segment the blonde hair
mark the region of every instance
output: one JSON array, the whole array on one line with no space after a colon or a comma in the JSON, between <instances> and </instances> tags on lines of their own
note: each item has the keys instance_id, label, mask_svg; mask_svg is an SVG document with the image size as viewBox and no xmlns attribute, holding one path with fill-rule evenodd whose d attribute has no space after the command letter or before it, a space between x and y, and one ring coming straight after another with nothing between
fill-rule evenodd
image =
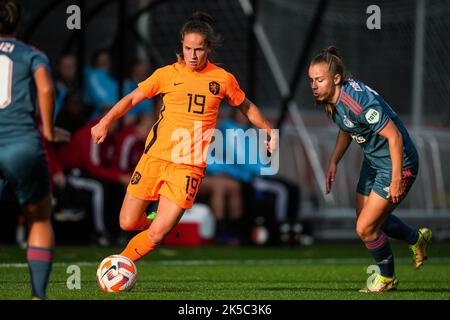
<instances>
[{"instance_id":1,"label":"blonde hair","mask_svg":"<svg viewBox=\"0 0 450 320\"><path fill-rule=\"evenodd\" d=\"M324 63L328 65L328 69L332 77L338 74L342 77L338 85L342 85L343 82L351 77L351 75L348 71L337 48L333 46L329 46L321 51L322 52L314 57L310 64L312 66L320 63ZM331 117L334 109L334 107L332 104L322 101L316 102L316 104L320 108L324 109L328 116Z\"/></svg>"}]
</instances>

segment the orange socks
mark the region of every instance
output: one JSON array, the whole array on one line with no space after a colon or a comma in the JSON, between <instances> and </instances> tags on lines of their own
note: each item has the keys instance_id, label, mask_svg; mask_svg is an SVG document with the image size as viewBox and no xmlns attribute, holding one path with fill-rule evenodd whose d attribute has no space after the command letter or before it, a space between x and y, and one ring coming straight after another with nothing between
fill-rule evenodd
<instances>
[{"instance_id":1,"label":"orange socks","mask_svg":"<svg viewBox=\"0 0 450 320\"><path fill-rule=\"evenodd\" d=\"M127 246L124 250L120 255L127 257L135 262L145 256L158 245L152 242L151 242L148 236L148 230L144 230L138 234L130 240Z\"/></svg>"}]
</instances>

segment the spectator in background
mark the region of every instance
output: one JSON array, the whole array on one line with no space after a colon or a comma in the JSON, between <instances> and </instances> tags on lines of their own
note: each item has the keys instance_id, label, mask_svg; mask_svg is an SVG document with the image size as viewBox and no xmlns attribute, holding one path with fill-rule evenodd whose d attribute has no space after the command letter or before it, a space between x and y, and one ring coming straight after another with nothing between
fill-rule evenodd
<instances>
[{"instance_id":1,"label":"spectator in background","mask_svg":"<svg viewBox=\"0 0 450 320\"><path fill-rule=\"evenodd\" d=\"M151 72L147 66L143 63L138 61L133 64L131 68L130 75L129 79L126 80L124 86L124 93L125 95L130 93L137 88L138 84L146 79ZM154 107L154 99L146 99L128 111L123 120L125 125L131 125L137 122L139 116L143 113L151 111Z\"/></svg>"},{"instance_id":2,"label":"spectator in background","mask_svg":"<svg viewBox=\"0 0 450 320\"><path fill-rule=\"evenodd\" d=\"M111 75L111 57L109 51L102 49L94 53L92 60L92 66L86 68L84 85L85 103L92 105L93 109L91 116L92 119L97 117L115 104L118 100L119 88L118 81Z\"/></svg>"},{"instance_id":3,"label":"spectator in background","mask_svg":"<svg viewBox=\"0 0 450 320\"><path fill-rule=\"evenodd\" d=\"M113 137L115 150L112 162L112 168L124 174L132 174L145 148L145 141L153 123L151 112L147 112L137 113L134 115L135 119L133 125L123 125Z\"/></svg>"},{"instance_id":4,"label":"spectator in background","mask_svg":"<svg viewBox=\"0 0 450 320\"><path fill-rule=\"evenodd\" d=\"M67 177L67 184L70 189L83 190L91 194L91 209L93 214L95 234L94 235L97 244L104 246L111 244L111 232L114 233L114 227L108 223L117 221L117 217L119 213L121 200L125 191L124 187L129 183L130 174L123 173L112 167L113 157L116 151L115 149L113 136L119 128L119 123L114 124L111 128L112 135L101 145L95 144L91 139L90 129L98 122L98 118L91 121L74 133L71 141L67 144L58 149L57 153L61 166L63 167ZM65 192L62 190L58 195L65 195L63 200L68 204L72 201L66 197L76 197L76 193Z\"/></svg>"},{"instance_id":5,"label":"spectator in background","mask_svg":"<svg viewBox=\"0 0 450 320\"><path fill-rule=\"evenodd\" d=\"M259 176L263 166L260 160L260 155L257 156L257 163L250 163L250 154L249 142L226 138L226 131L245 130L251 128L249 121L242 113L234 109L231 119L224 120L218 127L224 138L224 154L233 150L233 163L229 164L214 161L224 155L217 154L222 150L215 150L215 155L209 154L208 165L206 171L206 175L198 194L209 194L211 206L217 220L217 238L218 242L239 243L246 240L245 229L243 225L244 214L256 217L260 215L269 220L274 220L278 227L288 224L289 229L291 225L296 224L300 194L298 186L280 177L270 176ZM274 207L270 217L267 212L267 206L257 206L258 202L263 204L268 197L274 198ZM293 233L284 242L292 242ZM236 141L245 145L232 146ZM226 211L230 212L227 218ZM291 230L284 230L290 233Z\"/></svg>"},{"instance_id":6,"label":"spectator in background","mask_svg":"<svg viewBox=\"0 0 450 320\"><path fill-rule=\"evenodd\" d=\"M199 201L201 201L203 195L210 195L209 202L216 221L216 242L221 243L232 244L237 245L241 243L243 236L241 230L242 225L241 220L243 212L243 186L240 181L230 177L224 171L211 169L207 173L199 190ZM226 212L230 213L227 216Z\"/></svg>"},{"instance_id":7,"label":"spectator in background","mask_svg":"<svg viewBox=\"0 0 450 320\"><path fill-rule=\"evenodd\" d=\"M80 93L76 91L70 91L66 93L61 110L56 118L55 124L59 127L64 129L72 133L76 131L87 123L89 119L91 109L86 107L83 101L82 97Z\"/></svg>"},{"instance_id":8,"label":"spectator in background","mask_svg":"<svg viewBox=\"0 0 450 320\"><path fill-rule=\"evenodd\" d=\"M62 56L59 61L57 68L56 79L55 84L56 92L55 111L54 115L56 120L60 112L63 107L65 100L69 92L74 91L78 91L77 80L76 82L77 65L76 58L72 55L68 54Z\"/></svg>"}]
</instances>

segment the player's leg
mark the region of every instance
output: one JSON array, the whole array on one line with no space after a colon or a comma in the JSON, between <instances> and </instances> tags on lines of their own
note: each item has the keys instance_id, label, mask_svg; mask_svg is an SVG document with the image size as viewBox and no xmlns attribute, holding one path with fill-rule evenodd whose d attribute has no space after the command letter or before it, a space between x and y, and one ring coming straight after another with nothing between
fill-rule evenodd
<instances>
[{"instance_id":1,"label":"player's leg","mask_svg":"<svg viewBox=\"0 0 450 320\"><path fill-rule=\"evenodd\" d=\"M393 289L397 286L398 282L395 277L395 272L394 259L389 239L381 229L384 222L395 206L391 203L376 193L372 191L366 200L365 204L361 210L357 219L356 228L357 233L373 257L380 270L380 272L368 286L367 291L385 291Z\"/></svg>"},{"instance_id":2,"label":"player's leg","mask_svg":"<svg viewBox=\"0 0 450 320\"><path fill-rule=\"evenodd\" d=\"M148 236L151 242L157 245L161 243L166 236L177 224L181 218L185 211L185 209L181 207L173 201L161 194L157 212L157 214L153 222L148 230Z\"/></svg>"},{"instance_id":3,"label":"player's leg","mask_svg":"<svg viewBox=\"0 0 450 320\"><path fill-rule=\"evenodd\" d=\"M360 237L365 243L377 263L382 261L387 262L380 265L381 273L383 276L392 277L394 273L394 264L388 236L383 230L383 226L396 206L388 201L386 187L390 186L390 176L389 172L380 172L371 166L369 162L365 159L363 162L357 187L356 200L355 204L357 221L357 232Z\"/></svg>"},{"instance_id":4,"label":"player's leg","mask_svg":"<svg viewBox=\"0 0 450 320\"><path fill-rule=\"evenodd\" d=\"M361 167L359 180L357 185L355 202L356 218L358 220L360 214L367 202L374 185L376 177L376 169L372 168L368 161L365 158Z\"/></svg>"},{"instance_id":5,"label":"player's leg","mask_svg":"<svg viewBox=\"0 0 450 320\"><path fill-rule=\"evenodd\" d=\"M357 220L362 210L366 204L369 198L369 196L368 195L364 195L358 192L356 192L356 199L355 203L356 215Z\"/></svg>"},{"instance_id":6,"label":"player's leg","mask_svg":"<svg viewBox=\"0 0 450 320\"><path fill-rule=\"evenodd\" d=\"M54 246L54 235L51 220L51 200L50 193L39 202L24 205L23 209L27 216L29 229L27 253L27 258L30 271L32 288L32 297L40 299L45 299L48 282L52 267Z\"/></svg>"},{"instance_id":7,"label":"player's leg","mask_svg":"<svg viewBox=\"0 0 450 320\"><path fill-rule=\"evenodd\" d=\"M29 232L27 241L28 245L27 250L27 259L31 278L32 296L36 298L42 299L46 298L46 290L52 267L53 258L54 236L50 217L51 217L50 178L49 176L48 166L44 152L41 145L38 140L25 140L20 142L9 145L8 149L3 151L1 160L3 167L8 168L3 173L6 179L11 185L27 218Z\"/></svg>"},{"instance_id":8,"label":"player's leg","mask_svg":"<svg viewBox=\"0 0 450 320\"><path fill-rule=\"evenodd\" d=\"M128 186L126 194L123 201L121 210L119 215L120 225L123 230L128 231L145 230L149 227L151 222L148 220L145 212L150 202L158 199L158 191L162 183L161 177L165 169L165 163L154 158L147 156L144 154L138 163Z\"/></svg>"},{"instance_id":9,"label":"player's leg","mask_svg":"<svg viewBox=\"0 0 450 320\"><path fill-rule=\"evenodd\" d=\"M127 246L121 255L125 256L134 261L136 261L140 259L156 248L163 240L168 233L172 230L181 218L185 210L176 204L171 200L162 195L161 194L156 216L149 228L141 232L131 239Z\"/></svg>"},{"instance_id":10,"label":"player's leg","mask_svg":"<svg viewBox=\"0 0 450 320\"><path fill-rule=\"evenodd\" d=\"M143 155L140 160L135 170L128 186L127 190L120 213L120 225L122 229L130 231L139 230L143 230L129 241L126 247L121 254L135 261L143 257L156 247L157 244L151 242L148 233L148 229L154 222L150 222L147 217L145 211L152 200L158 199L160 189L164 182L162 178L167 171L168 162L159 160L149 156ZM157 215L154 220L159 216Z\"/></svg>"},{"instance_id":11,"label":"player's leg","mask_svg":"<svg viewBox=\"0 0 450 320\"><path fill-rule=\"evenodd\" d=\"M384 199L372 190L377 182L377 172L366 159L363 162L357 187L355 209L356 207L356 230L358 235L371 253L377 263L380 267L381 274L388 277L392 277L394 273L394 264L392 252L388 238L385 233L381 230L381 227L393 208L386 199Z\"/></svg>"},{"instance_id":12,"label":"player's leg","mask_svg":"<svg viewBox=\"0 0 450 320\"><path fill-rule=\"evenodd\" d=\"M388 215L382 227L382 229L388 236L400 240L408 242L413 253L413 268L416 269L422 266L423 262L427 259L426 252L426 247L431 239L431 230L427 228L416 229L411 227L396 216L392 214L392 212L399 204L393 205L392 203L391 210L391 214ZM390 200L387 197L390 183L391 173L389 172L379 172L376 177L373 188L376 193L388 201ZM408 168L402 170L403 184L405 192L404 193L403 200L405 198L412 186L418 174L418 167L417 163L414 167Z\"/></svg>"},{"instance_id":13,"label":"player's leg","mask_svg":"<svg viewBox=\"0 0 450 320\"><path fill-rule=\"evenodd\" d=\"M36 203L28 204L24 205L23 209L27 216L28 220L29 229L28 242L28 246L43 247L54 247L54 237L53 230L51 222L51 198L50 193L40 201Z\"/></svg>"},{"instance_id":14,"label":"player's leg","mask_svg":"<svg viewBox=\"0 0 450 320\"><path fill-rule=\"evenodd\" d=\"M410 248L413 253L413 268L416 269L420 268L425 260L427 259L426 250L427 245L430 241L432 236L431 230L427 228L422 228L418 229L412 228L396 216L391 214L383 226L383 229L387 230L391 235L393 237L397 239L404 240L410 244ZM403 169L402 172L403 182L406 196L411 188L418 174L418 163L416 165L410 168Z\"/></svg>"},{"instance_id":15,"label":"player's leg","mask_svg":"<svg viewBox=\"0 0 450 320\"><path fill-rule=\"evenodd\" d=\"M123 230L128 231L147 230L151 222L147 218L147 216L145 212L151 200L146 200L140 199L134 196L127 192L124 198L120 213L120 226Z\"/></svg>"},{"instance_id":16,"label":"player's leg","mask_svg":"<svg viewBox=\"0 0 450 320\"><path fill-rule=\"evenodd\" d=\"M403 240L412 245L416 243L419 237L419 230L413 228L404 222L394 214L390 214L383 225L382 230L390 237L399 240Z\"/></svg>"},{"instance_id":17,"label":"player's leg","mask_svg":"<svg viewBox=\"0 0 450 320\"><path fill-rule=\"evenodd\" d=\"M157 195L159 195L159 203L156 216L148 229L143 231L131 239L124 251L120 254L129 258L135 262L147 254L163 241L164 237L172 230L181 218L185 209L192 207L194 201L204 173L204 169L183 165L179 165L156 159L150 159L153 169L146 171L146 174L140 174L138 181L133 184L133 177L128 190L138 193L136 187L140 181L145 180L149 183L144 185L146 190L151 189L143 198L153 199ZM143 206L144 202L141 202L141 206L136 206L134 214L141 214L145 208ZM149 189L148 185L153 185Z\"/></svg>"},{"instance_id":18,"label":"player's leg","mask_svg":"<svg viewBox=\"0 0 450 320\"><path fill-rule=\"evenodd\" d=\"M419 230L412 228L396 216L393 213L389 214L381 228L381 229L388 237L393 238L399 240L403 240L407 242L411 245L417 243L419 236ZM358 219L361 211L366 204L369 196L364 195L357 192L356 195L356 215ZM395 205L392 209L395 209Z\"/></svg>"},{"instance_id":19,"label":"player's leg","mask_svg":"<svg viewBox=\"0 0 450 320\"><path fill-rule=\"evenodd\" d=\"M393 209L393 204L372 191L367 198L363 207L360 211L356 224L356 230L358 235L365 244L377 263L380 267L380 271L383 276L392 277L394 273L394 266L392 252L390 246L389 240L385 233L380 229L389 214Z\"/></svg>"}]
</instances>

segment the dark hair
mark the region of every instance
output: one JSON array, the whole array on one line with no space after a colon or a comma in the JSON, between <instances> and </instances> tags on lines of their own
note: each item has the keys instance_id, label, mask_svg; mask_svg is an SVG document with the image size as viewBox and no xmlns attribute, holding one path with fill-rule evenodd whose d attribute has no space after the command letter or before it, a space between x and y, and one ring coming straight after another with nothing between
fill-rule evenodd
<instances>
[{"instance_id":1,"label":"dark hair","mask_svg":"<svg viewBox=\"0 0 450 320\"><path fill-rule=\"evenodd\" d=\"M9 35L13 34L17 31L18 27L21 17L22 13L22 9L20 5L14 0L0 0L0 34L5 35Z\"/></svg>"},{"instance_id":2,"label":"dark hair","mask_svg":"<svg viewBox=\"0 0 450 320\"><path fill-rule=\"evenodd\" d=\"M312 66L321 63L328 65L328 68L331 75L333 77L338 74L342 77L338 85L342 85L344 81L352 77L348 71L344 63L341 55L338 49L334 46L330 46L320 51L322 52L314 57L310 64ZM333 111L333 106L328 103L324 102L317 102L316 104L324 109L330 117Z\"/></svg>"},{"instance_id":3,"label":"dark hair","mask_svg":"<svg viewBox=\"0 0 450 320\"><path fill-rule=\"evenodd\" d=\"M208 13L198 12L193 13L186 23L181 28L180 32L181 42L184 38L185 34L194 33L200 34L204 37L206 45L211 49L217 47L221 43L222 39L221 35L216 33L213 28L214 20Z\"/></svg>"},{"instance_id":4,"label":"dark hair","mask_svg":"<svg viewBox=\"0 0 450 320\"><path fill-rule=\"evenodd\" d=\"M220 45L222 40L221 35L216 33L213 28L214 19L208 14L203 12L196 11L198 12L193 13L186 23L182 27L180 31L180 37L182 42L185 35L191 33L197 33L202 35L208 48L212 49ZM179 62L183 60L182 54L177 54L177 58Z\"/></svg>"}]
</instances>

